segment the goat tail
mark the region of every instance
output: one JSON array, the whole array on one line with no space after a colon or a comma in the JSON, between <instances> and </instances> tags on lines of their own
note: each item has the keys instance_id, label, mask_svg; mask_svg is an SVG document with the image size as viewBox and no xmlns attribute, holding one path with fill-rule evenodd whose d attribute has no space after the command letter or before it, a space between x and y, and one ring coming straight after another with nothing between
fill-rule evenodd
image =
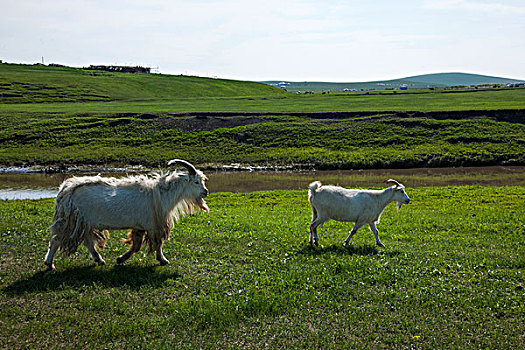
<instances>
[{"instance_id":1,"label":"goat tail","mask_svg":"<svg viewBox=\"0 0 525 350\"><path fill-rule=\"evenodd\" d=\"M316 192L321 186L322 185L320 181L315 181L309 184L309 191L308 196L310 203L312 199Z\"/></svg>"},{"instance_id":2,"label":"goat tail","mask_svg":"<svg viewBox=\"0 0 525 350\"><path fill-rule=\"evenodd\" d=\"M53 223L50 227L50 233L54 240L58 242L58 247L66 256L75 253L80 245L88 235L96 247L103 249L109 237L109 232L106 230L93 229L82 213L74 204L71 198L71 192L61 192L57 197L56 202L55 213Z\"/></svg>"},{"instance_id":3,"label":"goat tail","mask_svg":"<svg viewBox=\"0 0 525 350\"><path fill-rule=\"evenodd\" d=\"M314 194L317 190L322 185L320 181L315 181L309 184L309 194L310 196L314 195Z\"/></svg>"},{"instance_id":4,"label":"goat tail","mask_svg":"<svg viewBox=\"0 0 525 350\"><path fill-rule=\"evenodd\" d=\"M60 250L66 255L70 255L76 252L79 245L83 240L88 228L83 217L79 214L77 210L73 210L63 213L66 215L62 216L56 215L54 222L50 227L50 231L53 238L58 241Z\"/></svg>"}]
</instances>

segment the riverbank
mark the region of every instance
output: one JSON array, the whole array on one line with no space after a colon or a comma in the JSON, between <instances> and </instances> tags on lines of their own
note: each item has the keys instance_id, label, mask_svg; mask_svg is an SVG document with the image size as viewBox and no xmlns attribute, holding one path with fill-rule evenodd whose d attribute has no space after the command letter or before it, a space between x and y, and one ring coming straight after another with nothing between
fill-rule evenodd
<instances>
[{"instance_id":1,"label":"riverbank","mask_svg":"<svg viewBox=\"0 0 525 350\"><path fill-rule=\"evenodd\" d=\"M171 113L149 114L42 114L38 113L0 114L0 164L4 167L28 167L39 165L53 173L83 164L101 168L133 166L162 169L168 159L179 158L188 160L199 167L211 170L230 167L234 170L288 170L335 170L397 168L421 168L507 165L525 165L525 110L498 112L492 111L467 111L444 114L404 113L377 115L331 114L327 113L251 116L180 115Z\"/></svg>"}]
</instances>

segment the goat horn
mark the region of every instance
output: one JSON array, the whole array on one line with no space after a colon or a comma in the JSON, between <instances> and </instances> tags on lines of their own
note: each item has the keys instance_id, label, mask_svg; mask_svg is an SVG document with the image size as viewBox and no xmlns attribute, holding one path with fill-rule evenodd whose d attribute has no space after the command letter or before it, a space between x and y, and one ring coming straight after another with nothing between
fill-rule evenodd
<instances>
[{"instance_id":1,"label":"goat horn","mask_svg":"<svg viewBox=\"0 0 525 350\"><path fill-rule=\"evenodd\" d=\"M179 159L173 159L169 161L168 161L167 165L168 167L174 164L176 164L186 168L188 171L189 175L195 175L197 172L196 168L190 163L186 161Z\"/></svg>"},{"instance_id":2,"label":"goat horn","mask_svg":"<svg viewBox=\"0 0 525 350\"><path fill-rule=\"evenodd\" d=\"M398 187L403 187L400 183L395 180L391 179L386 180L383 182L387 183L392 183L396 185Z\"/></svg>"}]
</instances>

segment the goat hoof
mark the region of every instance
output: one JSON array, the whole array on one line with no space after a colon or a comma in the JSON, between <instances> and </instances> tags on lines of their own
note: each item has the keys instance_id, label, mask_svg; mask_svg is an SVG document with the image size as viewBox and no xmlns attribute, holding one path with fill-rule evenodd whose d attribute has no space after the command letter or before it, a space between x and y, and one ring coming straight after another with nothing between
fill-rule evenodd
<instances>
[{"instance_id":1,"label":"goat hoof","mask_svg":"<svg viewBox=\"0 0 525 350\"><path fill-rule=\"evenodd\" d=\"M164 260L159 260L159 262L160 266L164 266L169 264L170 262L166 259L162 259Z\"/></svg>"},{"instance_id":2,"label":"goat hoof","mask_svg":"<svg viewBox=\"0 0 525 350\"><path fill-rule=\"evenodd\" d=\"M104 265L106 264L105 260L101 259L96 260L94 261L99 265Z\"/></svg>"},{"instance_id":3,"label":"goat hoof","mask_svg":"<svg viewBox=\"0 0 525 350\"><path fill-rule=\"evenodd\" d=\"M56 270L54 265L52 262L51 264L45 263L46 267L47 265L46 271L54 271Z\"/></svg>"},{"instance_id":4,"label":"goat hoof","mask_svg":"<svg viewBox=\"0 0 525 350\"><path fill-rule=\"evenodd\" d=\"M116 261L118 265L119 264L122 264L125 260L122 256L119 256Z\"/></svg>"},{"instance_id":5,"label":"goat hoof","mask_svg":"<svg viewBox=\"0 0 525 350\"><path fill-rule=\"evenodd\" d=\"M311 246L318 246L318 240L310 240L309 242Z\"/></svg>"},{"instance_id":6,"label":"goat hoof","mask_svg":"<svg viewBox=\"0 0 525 350\"><path fill-rule=\"evenodd\" d=\"M376 244L379 245L377 246L384 248L385 248L385 245L380 242Z\"/></svg>"}]
</instances>

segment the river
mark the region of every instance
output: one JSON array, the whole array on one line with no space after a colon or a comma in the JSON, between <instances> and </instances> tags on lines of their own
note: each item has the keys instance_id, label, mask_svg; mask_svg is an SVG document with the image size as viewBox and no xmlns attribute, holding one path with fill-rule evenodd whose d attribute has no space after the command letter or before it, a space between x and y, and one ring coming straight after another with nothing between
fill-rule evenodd
<instances>
[{"instance_id":1,"label":"river","mask_svg":"<svg viewBox=\"0 0 525 350\"><path fill-rule=\"evenodd\" d=\"M310 181L319 180L326 184L333 184L348 187L381 187L384 180L391 178L403 183L406 187L443 186L468 185L501 186L512 185L525 186L525 166L494 166L489 167L431 168L405 169L348 170L340 171L259 171L247 172L209 171L205 172L209 179L207 183L210 192L248 192L279 189L286 190L295 190L306 189ZM56 196L58 187L63 180L69 177L83 175L63 173L59 174L24 173L22 169L20 172L0 173L0 199L28 199L51 198ZM101 173L102 176L124 176L125 173L108 173Z\"/></svg>"}]
</instances>

